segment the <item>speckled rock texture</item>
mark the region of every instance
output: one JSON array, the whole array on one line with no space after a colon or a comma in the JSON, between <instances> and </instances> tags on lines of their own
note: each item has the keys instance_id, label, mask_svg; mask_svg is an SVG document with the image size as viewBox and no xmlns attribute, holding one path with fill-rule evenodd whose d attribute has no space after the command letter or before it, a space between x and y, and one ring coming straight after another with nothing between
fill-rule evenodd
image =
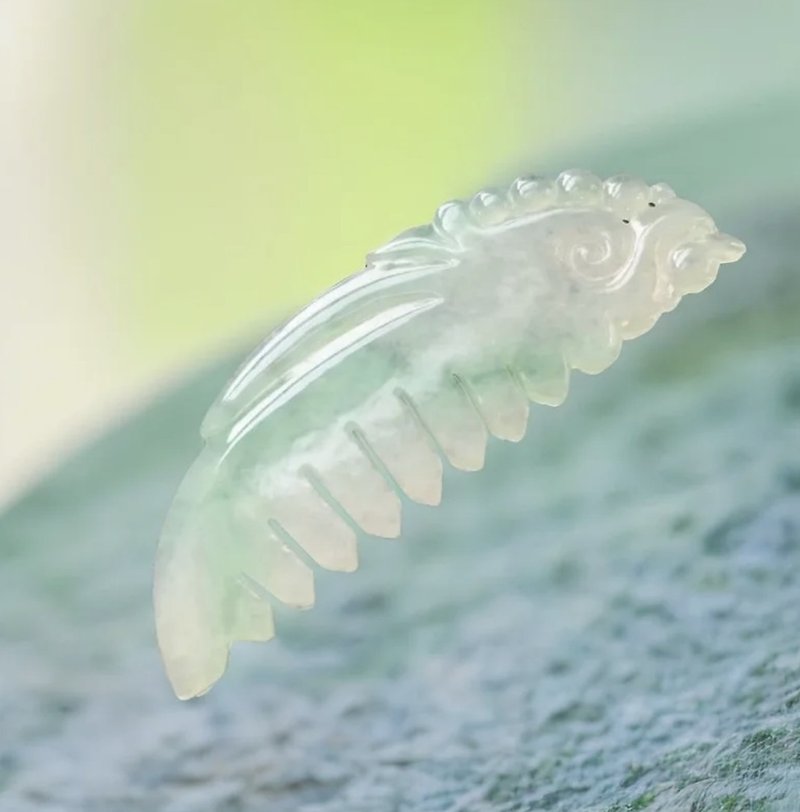
<instances>
[{"instance_id":1,"label":"speckled rock texture","mask_svg":"<svg viewBox=\"0 0 800 812\"><path fill-rule=\"evenodd\" d=\"M707 165L714 131L683 134L682 154L701 156L681 164L669 145L633 154L630 170L668 181L709 207L722 227L746 239L750 253L703 296L691 298L600 378L578 378L564 408L534 410L528 438L519 446L492 444L483 473L447 475L443 507L435 510L408 505L404 542L364 540L359 573L320 578L318 606L311 613L280 613L280 638L266 645L237 646L228 675L209 696L184 704L174 699L163 675L154 644L150 590L155 540L171 494L195 450L198 419L230 368L205 373L74 458L0 520L0 808L5 812L547 812L797 812L800 808L800 196L766 177L757 196L736 195L725 165L742 157L775 120L744 133L732 128L720 165ZM607 174L621 165L601 159L590 165Z\"/></svg>"}]
</instances>

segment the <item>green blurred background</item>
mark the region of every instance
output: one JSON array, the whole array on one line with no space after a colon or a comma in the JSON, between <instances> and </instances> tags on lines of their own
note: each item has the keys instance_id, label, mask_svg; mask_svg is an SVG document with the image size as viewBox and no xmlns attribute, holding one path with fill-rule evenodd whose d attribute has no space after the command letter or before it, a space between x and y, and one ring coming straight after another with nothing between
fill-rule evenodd
<instances>
[{"instance_id":1,"label":"green blurred background","mask_svg":"<svg viewBox=\"0 0 800 812\"><path fill-rule=\"evenodd\" d=\"M76 446L213 356L253 343L273 320L362 265L364 252L431 214L438 202L523 173L552 169L555 154L581 166L590 147L747 107L800 88L800 5L794 0L673 0L441 0L437 2L194 0L8 0L0 6L0 99L2 106L0 190L0 503L7 501Z\"/></svg>"}]
</instances>

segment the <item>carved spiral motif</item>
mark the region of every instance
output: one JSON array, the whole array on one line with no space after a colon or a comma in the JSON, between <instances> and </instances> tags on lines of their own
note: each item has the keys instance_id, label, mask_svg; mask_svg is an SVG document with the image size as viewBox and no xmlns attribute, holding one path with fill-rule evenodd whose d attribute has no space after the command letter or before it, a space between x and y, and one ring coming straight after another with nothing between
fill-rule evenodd
<instances>
[{"instance_id":1,"label":"carved spiral motif","mask_svg":"<svg viewBox=\"0 0 800 812\"><path fill-rule=\"evenodd\" d=\"M566 234L555 245L555 256L567 273L579 280L594 284L608 283L616 277L625 266L633 248L633 235L626 226L620 228L598 222L594 228Z\"/></svg>"}]
</instances>

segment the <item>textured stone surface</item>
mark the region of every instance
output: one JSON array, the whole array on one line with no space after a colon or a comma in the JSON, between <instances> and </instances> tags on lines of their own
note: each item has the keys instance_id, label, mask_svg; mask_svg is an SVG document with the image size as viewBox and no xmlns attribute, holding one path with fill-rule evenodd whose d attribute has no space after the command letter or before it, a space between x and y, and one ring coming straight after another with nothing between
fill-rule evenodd
<instances>
[{"instance_id":1,"label":"textured stone surface","mask_svg":"<svg viewBox=\"0 0 800 812\"><path fill-rule=\"evenodd\" d=\"M484 473L447 475L442 508L409 507L405 542L365 541L360 573L322 578L314 613L280 613L281 638L265 646L238 646L226 679L207 697L184 705L172 698L154 648L150 586L155 539L173 488L196 448L196 424L228 369L205 374L76 457L0 521L0 810L162 811L171 812L511 812L540 810L734 812L800 809L800 271L800 209L796 198L720 211L726 187L703 179L708 204L723 227L747 240L748 258L647 336L629 347L616 367L600 378L581 378L564 408L534 411L529 437L519 446L492 444Z\"/></svg>"}]
</instances>

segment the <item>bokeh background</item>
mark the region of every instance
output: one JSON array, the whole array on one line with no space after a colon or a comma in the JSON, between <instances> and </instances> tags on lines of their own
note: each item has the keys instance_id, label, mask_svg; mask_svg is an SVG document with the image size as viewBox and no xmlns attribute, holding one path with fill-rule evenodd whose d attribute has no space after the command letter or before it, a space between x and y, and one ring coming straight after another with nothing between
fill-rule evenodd
<instances>
[{"instance_id":1,"label":"bokeh background","mask_svg":"<svg viewBox=\"0 0 800 812\"><path fill-rule=\"evenodd\" d=\"M3 0L0 11L0 503L9 501L67 453L209 359L250 344L277 318L360 266L365 252L411 224L426 220L440 201L551 166L554 154L580 166L586 147L762 104L800 89L800 4L792 0L752 3L745 0L439 0L435 3L362 0L215 0Z\"/></svg>"},{"instance_id":2,"label":"bokeh background","mask_svg":"<svg viewBox=\"0 0 800 812\"><path fill-rule=\"evenodd\" d=\"M0 0L0 503L41 482L0 516L0 810L12 812L212 812L424 812L510 812L522 809L673 812L796 812L800 807L800 374L800 4L795 0L315 0ZM431 213L440 201L527 174L577 166L671 182L749 245L747 256L723 273L709 293L688 298L601 377L574 375L572 395L560 409L537 409L523 447L490 442L483 474L446 473L442 507L403 506L405 544L361 542L359 574L316 573L317 608L306 614L276 607L278 638L267 646L236 645L226 677L206 698L184 704L174 698L158 660L151 599L154 549L170 499L198 448L201 413L239 358L285 313L360 266L365 252Z\"/></svg>"}]
</instances>

